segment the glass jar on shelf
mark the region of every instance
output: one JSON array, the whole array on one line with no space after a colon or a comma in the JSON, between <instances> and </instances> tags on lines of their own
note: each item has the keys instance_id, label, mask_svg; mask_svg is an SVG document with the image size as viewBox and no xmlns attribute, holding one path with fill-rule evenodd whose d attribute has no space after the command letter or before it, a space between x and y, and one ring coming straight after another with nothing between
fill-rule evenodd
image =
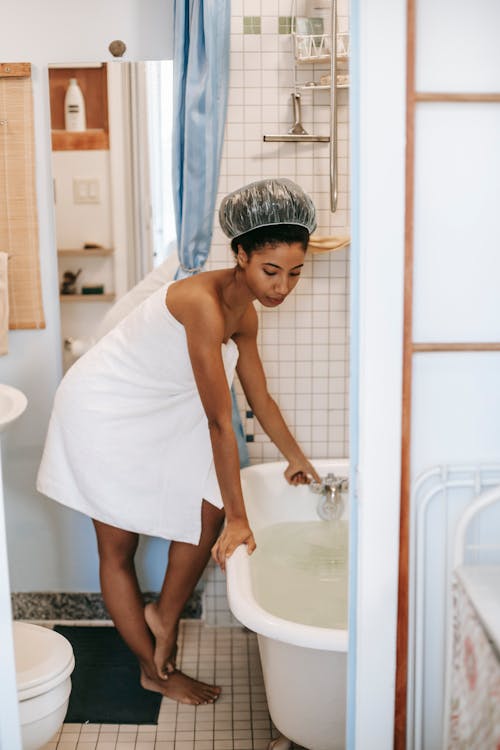
<instances>
[{"instance_id":1,"label":"glass jar on shelf","mask_svg":"<svg viewBox=\"0 0 500 750\"><path fill-rule=\"evenodd\" d=\"M296 74L296 88L303 90L308 89L330 89L331 79L327 79L328 74L326 70L321 70L321 66L329 66L331 59L332 35L332 0L291 0L291 34ZM344 88L349 85L348 72L348 63L350 48L350 38L348 32L337 30L335 38L335 52L336 62L338 66L336 84L338 88ZM319 66L313 73L313 80L304 82L296 71L306 64ZM337 21L334 22L337 29Z\"/></svg>"},{"instance_id":2,"label":"glass jar on shelf","mask_svg":"<svg viewBox=\"0 0 500 750\"><path fill-rule=\"evenodd\" d=\"M329 34L324 31L323 19L304 16L292 16L291 23L292 36L294 47L294 53L296 61L300 63L327 63L330 58L330 41Z\"/></svg>"}]
</instances>

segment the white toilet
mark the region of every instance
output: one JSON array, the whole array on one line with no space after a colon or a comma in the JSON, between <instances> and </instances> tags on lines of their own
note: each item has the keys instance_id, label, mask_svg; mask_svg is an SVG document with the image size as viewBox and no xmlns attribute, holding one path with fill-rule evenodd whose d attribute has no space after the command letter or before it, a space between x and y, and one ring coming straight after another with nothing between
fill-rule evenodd
<instances>
[{"instance_id":1,"label":"white toilet","mask_svg":"<svg viewBox=\"0 0 500 750\"><path fill-rule=\"evenodd\" d=\"M45 745L61 727L65 717L71 691L71 675L75 662L72 648L67 639L51 629L23 622L13 622L17 686L23 750L37 750Z\"/></svg>"}]
</instances>

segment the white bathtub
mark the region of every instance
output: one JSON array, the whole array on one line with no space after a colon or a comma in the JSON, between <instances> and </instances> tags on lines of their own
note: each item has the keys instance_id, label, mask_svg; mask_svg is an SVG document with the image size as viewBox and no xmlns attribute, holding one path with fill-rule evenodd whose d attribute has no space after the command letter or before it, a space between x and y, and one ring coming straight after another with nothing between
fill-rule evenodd
<instances>
[{"instance_id":1,"label":"white bathtub","mask_svg":"<svg viewBox=\"0 0 500 750\"><path fill-rule=\"evenodd\" d=\"M227 590L229 605L236 618L245 626L257 633L268 704L272 720L283 736L310 750L344 750L345 742L346 665L348 641L347 628L337 629L299 623L273 614L261 604L257 593L256 554L248 556L245 546L241 545L227 563ZM246 509L252 529L259 545L259 533L264 533L267 526L282 522L310 522L325 523L319 519L316 509L319 497L306 486L294 487L287 484L283 476L286 463L267 463L242 469L242 483ZM312 462L322 477L331 472L341 476L348 476L349 464L347 460L317 460ZM288 746L284 738L274 746L284 750ZM347 623L347 601L340 607ZM291 569L290 587L294 583ZM343 518L347 518L347 502Z\"/></svg>"}]
</instances>

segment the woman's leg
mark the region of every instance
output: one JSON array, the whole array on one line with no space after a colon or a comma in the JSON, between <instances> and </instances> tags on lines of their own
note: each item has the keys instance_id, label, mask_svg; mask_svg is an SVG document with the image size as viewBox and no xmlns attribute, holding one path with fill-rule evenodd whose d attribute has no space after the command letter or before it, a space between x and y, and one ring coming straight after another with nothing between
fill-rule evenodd
<instances>
[{"instance_id":1,"label":"woman's leg","mask_svg":"<svg viewBox=\"0 0 500 750\"><path fill-rule=\"evenodd\" d=\"M151 664L154 648L154 642L143 616L143 601L136 574L134 563L134 557L138 546L139 534L122 530L98 521L93 520L96 531L100 565L100 583L105 604L112 619L124 640L140 661L146 667Z\"/></svg>"},{"instance_id":2,"label":"woman's leg","mask_svg":"<svg viewBox=\"0 0 500 750\"><path fill-rule=\"evenodd\" d=\"M154 660L154 641L144 618L144 605L137 579L134 563L134 557L138 543L138 535L132 532L125 531L94 520L97 538L100 563L100 580L104 601L116 627L122 637L139 661L141 670L141 683L144 687L185 703L195 704L211 702L216 699L220 691L179 673L162 680L157 676Z\"/></svg>"},{"instance_id":3,"label":"woman's leg","mask_svg":"<svg viewBox=\"0 0 500 750\"><path fill-rule=\"evenodd\" d=\"M168 564L158 603L146 605L145 618L156 639L156 645L154 659L159 677L175 669L175 652L179 619L184 606L191 595L210 558L211 549L217 538L224 519L224 512L203 499L202 506L202 530L199 544L195 545L181 542L172 542L170 546Z\"/></svg>"}]
</instances>

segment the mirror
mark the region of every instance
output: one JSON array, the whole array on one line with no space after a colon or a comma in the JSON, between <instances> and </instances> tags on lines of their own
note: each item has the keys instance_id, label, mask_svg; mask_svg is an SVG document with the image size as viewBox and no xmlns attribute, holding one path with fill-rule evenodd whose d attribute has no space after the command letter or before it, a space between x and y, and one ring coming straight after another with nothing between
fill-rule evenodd
<instances>
[{"instance_id":1,"label":"mirror","mask_svg":"<svg viewBox=\"0 0 500 750\"><path fill-rule=\"evenodd\" d=\"M172 61L137 63L120 62L79 64L75 66L53 64L49 68L53 175L64 371L71 365L94 335L101 321L114 302L175 250L175 235L171 180Z\"/></svg>"}]
</instances>

